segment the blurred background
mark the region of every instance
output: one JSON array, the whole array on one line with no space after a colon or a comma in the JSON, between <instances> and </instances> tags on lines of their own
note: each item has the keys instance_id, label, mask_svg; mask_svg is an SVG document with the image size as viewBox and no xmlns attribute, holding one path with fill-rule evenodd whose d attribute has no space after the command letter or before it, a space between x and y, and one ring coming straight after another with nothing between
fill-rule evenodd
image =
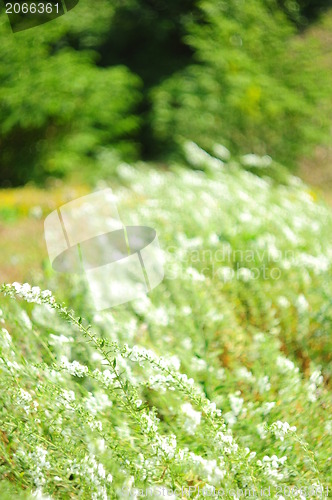
<instances>
[{"instance_id":1,"label":"blurred background","mask_svg":"<svg viewBox=\"0 0 332 500\"><path fill-rule=\"evenodd\" d=\"M0 236L7 243L0 256L1 279L30 279L46 252L42 245L42 217L64 201L87 192L101 180L117 184L116 168L122 161L138 165L140 161L150 162L155 169L167 169L170 163L182 160L184 141L191 140L210 153L215 142L225 145L235 157L248 153L271 156L280 166L279 173L287 168L320 189L328 202L332 201L331 139L332 119L332 19L331 0L230 0L226 1L170 0L96 0L92 3L81 0L78 6L64 16L44 25L13 34L3 7L0 19L1 40L0 77ZM30 249L22 262L19 247L26 248L27 242ZM273 176L278 179L278 171L274 169Z\"/></svg>"}]
</instances>

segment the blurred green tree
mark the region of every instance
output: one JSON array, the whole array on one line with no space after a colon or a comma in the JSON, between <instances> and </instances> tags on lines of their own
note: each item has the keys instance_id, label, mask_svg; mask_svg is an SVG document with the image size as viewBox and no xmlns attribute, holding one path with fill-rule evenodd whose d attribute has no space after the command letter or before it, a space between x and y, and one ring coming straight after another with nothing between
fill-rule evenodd
<instances>
[{"instance_id":1,"label":"blurred green tree","mask_svg":"<svg viewBox=\"0 0 332 500\"><path fill-rule=\"evenodd\" d=\"M317 106L330 96L329 73L316 62L319 50L314 42L300 43L295 36L295 28L288 20L275 1L254 0L247 2L241 0L219 1L206 0L199 3L204 18L187 23L188 34L185 39L194 51L194 63L166 80L152 91L153 107L151 119L157 138L170 148L183 139L188 137L209 150L215 142L223 142L235 152L254 152L258 154L269 154L289 166L293 166L297 157L322 139L324 129L323 118L316 114Z\"/></svg>"},{"instance_id":2,"label":"blurred green tree","mask_svg":"<svg viewBox=\"0 0 332 500\"><path fill-rule=\"evenodd\" d=\"M214 142L222 141L236 152L253 152L271 155L289 165L294 165L298 156L322 139L326 125L325 105L330 95L329 76L321 63L318 43L299 38L296 25L303 26L301 19L313 20L330 0L287 2L283 0L220 0L214 1L178 0L95 0L93 5L81 1L73 11L50 23L13 35L6 16L1 16L0 23L2 46L0 65L0 181L1 185L21 184L30 180L43 181L48 175L57 176L77 171L87 179L92 173L101 176L108 175L120 159L132 160L141 156L145 159L165 158L174 152L183 138L193 139L208 150Z\"/></svg>"},{"instance_id":3,"label":"blurred green tree","mask_svg":"<svg viewBox=\"0 0 332 500\"><path fill-rule=\"evenodd\" d=\"M83 2L73 11L57 20L38 27L12 35L6 17L1 17L0 26L2 45L0 64L0 166L0 180L3 185L21 184L30 180L43 180L48 175L57 176L77 171L88 177L93 172L111 168L117 158L124 154L129 158L136 158L139 152L136 136L139 126L137 107L141 98L141 80L125 66L102 68L97 66L98 53L93 49L102 43L114 13L114 9L106 0L96 0L92 8Z\"/></svg>"}]
</instances>

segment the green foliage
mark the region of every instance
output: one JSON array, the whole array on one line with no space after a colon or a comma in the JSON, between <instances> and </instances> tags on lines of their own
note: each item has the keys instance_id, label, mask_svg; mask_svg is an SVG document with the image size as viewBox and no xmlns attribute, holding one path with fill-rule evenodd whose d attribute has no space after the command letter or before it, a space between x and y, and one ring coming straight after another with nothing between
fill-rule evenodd
<instances>
[{"instance_id":1,"label":"green foliage","mask_svg":"<svg viewBox=\"0 0 332 500\"><path fill-rule=\"evenodd\" d=\"M75 173L88 180L112 175L118 162L139 157L159 159L178 151L178 145L184 138L193 140L208 149L217 141L223 141L236 153L269 154L289 168L316 144L324 142L331 106L330 101L329 74L323 61L321 48L314 38L301 38L289 17L299 23L311 3L301 6L296 2L278 4L277 0L229 1L194 1L130 0L110 2L106 0L96 0L93 5L81 1L75 9L55 21L12 35L6 15L1 16L2 55L0 65L0 143L1 185L23 184L30 180L42 181L47 177Z\"/></svg>"},{"instance_id":2,"label":"green foliage","mask_svg":"<svg viewBox=\"0 0 332 500\"><path fill-rule=\"evenodd\" d=\"M315 143L323 140L324 132L328 130L323 115L316 116L318 102L321 106L329 92L329 74L316 61L320 49L312 42L295 42L293 27L274 2L214 1L207 0L199 3L204 19L188 24L188 35L185 40L194 49L196 62L165 81L152 92L153 107L152 122L158 138L166 144L173 144L184 138L189 138L209 149L215 141L226 143L234 152L268 154L289 166L293 166L298 156L308 152Z\"/></svg>"},{"instance_id":3,"label":"green foliage","mask_svg":"<svg viewBox=\"0 0 332 500\"><path fill-rule=\"evenodd\" d=\"M332 280L331 213L298 178L290 176L283 185L247 172L230 157L227 165L190 142L186 147L187 165L174 165L163 173L140 163L140 169L122 163L117 172L123 186L115 192L121 213L129 225L141 224L155 228L165 255L165 280L149 294L127 304L96 313L83 278L59 278L54 273L42 284L56 290L57 302L50 291L17 283L0 286L0 488L44 496L56 498L126 498L132 488L151 488L151 497L162 496L152 489L166 487L181 495L181 488L224 488L224 498L235 499L230 490L270 488L270 498L303 496L309 499L327 498L331 479L330 455L332 431L331 408L331 314ZM262 159L252 156L244 161L263 165ZM215 150L228 156L220 144ZM64 299L76 313L60 302Z\"/></svg>"},{"instance_id":4,"label":"green foliage","mask_svg":"<svg viewBox=\"0 0 332 500\"><path fill-rule=\"evenodd\" d=\"M96 67L97 53L90 49L102 40L112 16L112 9L107 2L99 0L91 10L82 2L74 11L51 23L13 35L4 16L1 20L2 55L0 65L1 92L0 97L2 105L0 111L1 177L3 181L7 179L13 183L23 183L31 179L41 180L47 175L59 175L76 171L88 177L90 171L100 172L103 166L109 169L117 157L123 154L132 159L138 152L135 137L139 124L136 108L140 100L140 79L123 66L103 68Z\"/></svg>"}]
</instances>

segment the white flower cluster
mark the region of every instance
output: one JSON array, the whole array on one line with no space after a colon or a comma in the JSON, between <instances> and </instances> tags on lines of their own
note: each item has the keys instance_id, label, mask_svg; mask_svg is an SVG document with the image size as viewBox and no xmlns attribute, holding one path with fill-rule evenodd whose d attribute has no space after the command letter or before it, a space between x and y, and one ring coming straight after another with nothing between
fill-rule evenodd
<instances>
[{"instance_id":1,"label":"white flower cluster","mask_svg":"<svg viewBox=\"0 0 332 500\"><path fill-rule=\"evenodd\" d=\"M7 329L3 328L0 329L1 334L2 342L3 347L7 347L6 348L10 347L10 345L12 341L12 339Z\"/></svg>"},{"instance_id":2,"label":"white flower cluster","mask_svg":"<svg viewBox=\"0 0 332 500\"><path fill-rule=\"evenodd\" d=\"M152 411L149 412L143 412L141 415L140 423L143 433L148 435L152 448L159 458L166 459L170 459L174 457L176 453L176 448L177 444L176 437L173 433L167 436L160 435L158 432L158 428L159 420Z\"/></svg>"},{"instance_id":3,"label":"white flower cluster","mask_svg":"<svg viewBox=\"0 0 332 500\"><path fill-rule=\"evenodd\" d=\"M152 447L159 455L163 454L163 458L171 459L175 456L177 444L176 435L172 434L168 436L162 436L156 433L154 440L152 443Z\"/></svg>"},{"instance_id":4,"label":"white flower cluster","mask_svg":"<svg viewBox=\"0 0 332 500\"><path fill-rule=\"evenodd\" d=\"M228 396L230 401L231 411L224 414L224 418L228 425L232 426L236 423L237 419L238 416L242 413L243 403L244 402L243 398L239 397L241 391L237 391L235 394L231 394Z\"/></svg>"},{"instance_id":5,"label":"white flower cluster","mask_svg":"<svg viewBox=\"0 0 332 500\"><path fill-rule=\"evenodd\" d=\"M276 362L277 367L278 367L280 372L284 374L288 373L289 372L293 372L297 373L299 372L299 368L294 366L296 365L293 362L287 358L282 356L278 356Z\"/></svg>"},{"instance_id":6,"label":"white flower cluster","mask_svg":"<svg viewBox=\"0 0 332 500\"><path fill-rule=\"evenodd\" d=\"M283 422L279 420L271 424L271 428L276 437L280 439L282 441L284 441L284 436L289 433L293 433L297 430L296 426L290 426L287 422Z\"/></svg>"},{"instance_id":7,"label":"white flower cluster","mask_svg":"<svg viewBox=\"0 0 332 500\"><path fill-rule=\"evenodd\" d=\"M215 437L215 443L221 451L228 455L232 454L236 454L238 451L239 447L235 442L231 432L228 428L228 432L223 432L227 429L224 425L223 430L218 431Z\"/></svg>"},{"instance_id":8,"label":"white flower cluster","mask_svg":"<svg viewBox=\"0 0 332 500\"><path fill-rule=\"evenodd\" d=\"M268 437L268 432L267 427L265 423L259 423L261 424L257 424L256 428L259 435L262 440L266 439L267 435Z\"/></svg>"},{"instance_id":9,"label":"white flower cluster","mask_svg":"<svg viewBox=\"0 0 332 500\"><path fill-rule=\"evenodd\" d=\"M37 412L38 406L39 406L37 401L34 401L30 393L21 388L20 387L17 397L17 401L18 405L20 405L28 415L32 413L33 412Z\"/></svg>"},{"instance_id":10,"label":"white flower cluster","mask_svg":"<svg viewBox=\"0 0 332 500\"><path fill-rule=\"evenodd\" d=\"M187 141L184 145L184 151L188 162L195 167L207 167L214 170L220 170L224 165L223 161L210 155L206 151L201 148L195 143L191 141Z\"/></svg>"},{"instance_id":11,"label":"white flower cluster","mask_svg":"<svg viewBox=\"0 0 332 500\"><path fill-rule=\"evenodd\" d=\"M304 313L308 310L309 306L309 304L304 295L302 294L300 294L297 299L296 302L296 306L299 312L300 313Z\"/></svg>"},{"instance_id":12,"label":"white flower cluster","mask_svg":"<svg viewBox=\"0 0 332 500\"><path fill-rule=\"evenodd\" d=\"M262 395L264 392L268 392L271 388L271 385L269 381L269 377L267 376L262 376L264 377L260 377L257 381L258 390Z\"/></svg>"},{"instance_id":13,"label":"white flower cluster","mask_svg":"<svg viewBox=\"0 0 332 500\"><path fill-rule=\"evenodd\" d=\"M101 371L99 369L95 369L92 374L94 378L100 382L105 386L107 387L116 386L116 374L112 372L108 369Z\"/></svg>"},{"instance_id":14,"label":"white flower cluster","mask_svg":"<svg viewBox=\"0 0 332 500\"><path fill-rule=\"evenodd\" d=\"M40 494L42 493L42 486L44 486L46 482L45 472L51 468L50 462L46 459L48 454L47 450L39 445L35 447L34 451L27 453L22 449L19 448L15 454L15 458L16 457L23 463L25 468L27 472L31 477L35 486L37 487Z\"/></svg>"},{"instance_id":15,"label":"white flower cluster","mask_svg":"<svg viewBox=\"0 0 332 500\"><path fill-rule=\"evenodd\" d=\"M98 430L101 432L103 428L102 423L101 421L97 420L90 420L92 421L88 421L88 426L93 430L97 429Z\"/></svg>"},{"instance_id":16,"label":"white flower cluster","mask_svg":"<svg viewBox=\"0 0 332 500\"><path fill-rule=\"evenodd\" d=\"M280 470L280 466L283 466L288 457L284 456L279 458L275 455L270 456L264 456L262 460L257 460L257 465L263 469L264 473L268 476L270 480L282 480L286 475Z\"/></svg>"},{"instance_id":17,"label":"white flower cluster","mask_svg":"<svg viewBox=\"0 0 332 500\"><path fill-rule=\"evenodd\" d=\"M150 433L150 432L155 433L158 431L158 420L156 416L151 412L147 413L144 412L141 416L142 428L145 432Z\"/></svg>"},{"instance_id":18,"label":"white flower cluster","mask_svg":"<svg viewBox=\"0 0 332 500\"><path fill-rule=\"evenodd\" d=\"M200 424L201 420L201 413L195 410L194 409L190 403L186 403L181 406L181 410L184 415L186 416L184 423L184 428L188 434L193 435L195 434L197 428Z\"/></svg>"},{"instance_id":19,"label":"white flower cluster","mask_svg":"<svg viewBox=\"0 0 332 500\"><path fill-rule=\"evenodd\" d=\"M69 460L67 470L68 474L72 474L81 476L83 480L89 483L92 491L91 499L96 500L108 500L109 497L108 492L108 488L113 479L112 474L107 474L103 464L97 461L94 455L89 454L85 456L83 460L79 462L76 460Z\"/></svg>"},{"instance_id":20,"label":"white flower cluster","mask_svg":"<svg viewBox=\"0 0 332 500\"><path fill-rule=\"evenodd\" d=\"M272 163L272 159L271 157L267 155L263 156L259 156L255 154L247 154L241 157L241 163L245 166L250 167L265 168L271 165Z\"/></svg>"},{"instance_id":21,"label":"white flower cluster","mask_svg":"<svg viewBox=\"0 0 332 500\"><path fill-rule=\"evenodd\" d=\"M96 416L98 412L104 411L107 408L111 407L113 404L111 400L109 398L107 394L102 391L96 391L94 394L90 393L88 395L85 399L84 404L85 408L92 414L90 415Z\"/></svg>"},{"instance_id":22,"label":"white flower cluster","mask_svg":"<svg viewBox=\"0 0 332 500\"><path fill-rule=\"evenodd\" d=\"M69 362L68 358L66 356L62 356L61 359L60 368L62 368L68 372L70 374L74 376L81 377L85 376L88 372L88 367L81 364L77 361Z\"/></svg>"},{"instance_id":23,"label":"white flower cluster","mask_svg":"<svg viewBox=\"0 0 332 500\"><path fill-rule=\"evenodd\" d=\"M71 403L74 401L75 401L75 394L72 390L66 391L68 390L63 389L61 393L60 399L60 403L67 409L72 409L72 407Z\"/></svg>"},{"instance_id":24,"label":"white flower cluster","mask_svg":"<svg viewBox=\"0 0 332 500\"><path fill-rule=\"evenodd\" d=\"M211 401L207 400L205 404L203 409L206 414L211 417L221 417L222 412L221 411L221 410L216 407L216 403Z\"/></svg>"},{"instance_id":25,"label":"white flower cluster","mask_svg":"<svg viewBox=\"0 0 332 500\"><path fill-rule=\"evenodd\" d=\"M9 292L13 291L18 297L23 298L28 302L32 302L34 303L41 304L47 301L53 304L54 300L51 290L46 290L42 291L38 286L31 287L31 285L27 283L22 284L15 282L11 285L7 285L9 288Z\"/></svg>"},{"instance_id":26,"label":"white flower cluster","mask_svg":"<svg viewBox=\"0 0 332 500\"><path fill-rule=\"evenodd\" d=\"M197 472L204 475L203 477L210 483L214 485L218 485L224 478L226 474L226 471L224 467L225 463L221 456L218 459L218 463L216 459L206 459L190 451L189 456L192 463Z\"/></svg>"}]
</instances>

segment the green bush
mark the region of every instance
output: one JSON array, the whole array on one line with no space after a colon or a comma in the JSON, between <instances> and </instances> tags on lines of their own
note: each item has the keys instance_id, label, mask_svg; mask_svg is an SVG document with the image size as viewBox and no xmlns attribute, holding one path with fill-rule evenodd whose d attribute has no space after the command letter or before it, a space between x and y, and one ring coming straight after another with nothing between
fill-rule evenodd
<instances>
[{"instance_id":1,"label":"green bush","mask_svg":"<svg viewBox=\"0 0 332 500\"><path fill-rule=\"evenodd\" d=\"M90 171L101 173L102 168L110 168L117 157L125 154L128 159L136 157L138 150L135 138L139 125L136 108L140 100L140 79L123 66L101 68L96 65L98 54L91 49L102 41L112 16L112 10L107 2L99 0L91 10L82 2L70 13L50 23L13 35L5 16L1 19L0 29L2 41L2 55L0 65L1 88L0 93L1 106L0 111L0 156L1 172L0 181L18 184L32 179L41 180L47 175L60 175L77 171L88 177Z\"/></svg>"},{"instance_id":2,"label":"green bush","mask_svg":"<svg viewBox=\"0 0 332 500\"><path fill-rule=\"evenodd\" d=\"M266 2L259 0L248 2L234 0L229 2L207 0L200 3L203 18L188 24L188 35L185 40L194 49L196 62L163 82L151 93L153 103L152 122L158 138L166 144L173 144L185 137L193 140L208 149L216 142L225 142L234 152L268 154L289 166L293 166L298 156L308 152L313 145L323 141L327 126L327 115L322 112L322 105L329 94L328 72L316 61L320 50L312 39L304 41L295 37L295 30L274 1Z\"/></svg>"}]
</instances>

